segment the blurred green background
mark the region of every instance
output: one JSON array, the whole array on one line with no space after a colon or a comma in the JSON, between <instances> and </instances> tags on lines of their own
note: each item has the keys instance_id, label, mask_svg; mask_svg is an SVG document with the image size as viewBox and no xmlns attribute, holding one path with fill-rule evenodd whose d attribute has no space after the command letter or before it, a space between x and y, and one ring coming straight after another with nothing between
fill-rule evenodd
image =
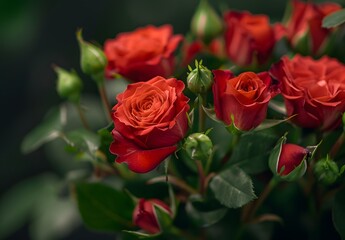
<instances>
[{"instance_id":1,"label":"blurred green background","mask_svg":"<svg viewBox=\"0 0 345 240\"><path fill-rule=\"evenodd\" d=\"M40 148L32 153L24 155L20 150L20 145L23 138L29 131L39 124L47 111L52 107L62 102L58 97L55 90L56 76L52 68L53 63L67 69L75 68L80 74L79 59L79 50L75 35L77 29L82 27L84 38L89 41L95 41L102 45L106 39L115 37L118 32L131 31L137 27L149 24L159 25L166 24L172 24L176 33L186 34L189 30L191 18L199 0L128 0L124 1L116 0L101 0L97 1L83 0L70 1L66 0L53 1L35 0L0 0L0 37L1 109L1 128L2 126L0 173L0 192L1 196L20 184L46 172L53 173L63 178L69 166L65 167L60 163L56 163L56 158L51 158L51 148ZM249 10L254 13L262 13L270 15L272 21L278 21L282 18L286 4L286 0L245 0L238 1L222 0L211 0L213 4L219 12L228 8ZM100 237L113 239L113 236L90 233L81 226L65 234L62 239L96 239ZM30 219L24 219L18 223L19 229L9 235L6 239L32 239ZM96 94L93 82L85 77L84 86L84 91L91 95ZM26 202L32 193L28 192L28 195L23 195L19 202ZM0 213L0 218L6 219L10 217ZM55 238L46 237L40 239L58 239L57 235Z\"/></svg>"}]
</instances>

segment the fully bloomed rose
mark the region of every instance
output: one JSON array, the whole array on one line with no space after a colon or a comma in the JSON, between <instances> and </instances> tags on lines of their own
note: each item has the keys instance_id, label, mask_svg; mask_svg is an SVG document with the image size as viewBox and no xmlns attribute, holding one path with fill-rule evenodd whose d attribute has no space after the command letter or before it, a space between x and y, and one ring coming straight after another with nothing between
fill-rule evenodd
<instances>
[{"instance_id":1,"label":"fully bloomed rose","mask_svg":"<svg viewBox=\"0 0 345 240\"><path fill-rule=\"evenodd\" d=\"M160 232L161 231L157 217L155 207L159 207L162 211L171 216L172 214L170 207L165 204L165 203L158 199L139 199L139 200L133 212L133 221L135 225L148 232L148 233L155 234Z\"/></svg>"},{"instance_id":2,"label":"fully bloomed rose","mask_svg":"<svg viewBox=\"0 0 345 240\"><path fill-rule=\"evenodd\" d=\"M291 0L291 8L289 11L289 15L286 19L288 20L284 24L286 28L286 34L289 41L292 47L296 50L302 53L307 54L316 55L320 55L324 52L328 42L330 33L333 29L322 28L322 19L326 16L342 8L339 4L328 2L317 4L310 2L303 2L296 0Z\"/></svg>"},{"instance_id":3,"label":"fully bloomed rose","mask_svg":"<svg viewBox=\"0 0 345 240\"><path fill-rule=\"evenodd\" d=\"M242 66L250 66L254 64L263 64L268 60L270 56L276 41L273 27L270 24L269 17L265 15L253 15L248 12L239 12L231 11L226 13L224 17L226 25L225 38L226 52L229 58L236 64Z\"/></svg>"},{"instance_id":4,"label":"fully bloomed rose","mask_svg":"<svg viewBox=\"0 0 345 240\"><path fill-rule=\"evenodd\" d=\"M304 57L297 54L292 60L285 56L277 63L272 66L270 72L272 76L280 82L280 88L285 101L287 115L290 116L297 114L291 121L304 128L319 128L322 130L330 130L338 127L341 121L341 115L345 110L345 65L334 59L325 56L318 60L315 60L310 57Z\"/></svg>"},{"instance_id":5,"label":"fully bloomed rose","mask_svg":"<svg viewBox=\"0 0 345 240\"><path fill-rule=\"evenodd\" d=\"M268 103L272 97L273 97L277 94L277 90L272 83L271 78L267 72L256 74L253 72L245 72L236 77L232 72L221 70L214 70L214 82L213 89L215 110L217 117L228 125L233 123L238 129L247 131L257 127L266 117Z\"/></svg>"},{"instance_id":6,"label":"fully bloomed rose","mask_svg":"<svg viewBox=\"0 0 345 240\"><path fill-rule=\"evenodd\" d=\"M189 109L188 99L182 92L185 86L183 82L174 78L168 79L158 76L145 82L141 82L130 84L125 91L117 96L118 103L113 108L113 114L114 128L112 132L114 140L110 146L110 152L117 155L116 162L120 163L125 162L132 171L140 173L144 173L152 170L162 162L167 157L173 153L177 148L176 144L183 138L188 128L187 113Z\"/></svg>"},{"instance_id":7,"label":"fully bloomed rose","mask_svg":"<svg viewBox=\"0 0 345 240\"><path fill-rule=\"evenodd\" d=\"M119 74L132 81L135 82L148 80L156 76L168 77L172 75L175 66L174 53L179 44L183 39L181 35L173 35L173 30L170 24L157 27L150 25L142 28L139 28L132 32L121 33L114 39L107 40L104 45L104 49L108 62L106 69L106 77L113 78L115 74Z\"/></svg>"}]
</instances>

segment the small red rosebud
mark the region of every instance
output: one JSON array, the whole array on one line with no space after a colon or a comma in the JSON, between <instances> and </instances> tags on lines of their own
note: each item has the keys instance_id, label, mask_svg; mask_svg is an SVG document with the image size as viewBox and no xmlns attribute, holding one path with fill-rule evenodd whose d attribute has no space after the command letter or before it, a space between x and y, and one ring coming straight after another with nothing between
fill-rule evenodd
<instances>
[{"instance_id":1,"label":"small red rosebud","mask_svg":"<svg viewBox=\"0 0 345 240\"><path fill-rule=\"evenodd\" d=\"M318 146L309 146L305 148L295 144L287 143L285 134L278 142L271 152L269 159L269 166L274 175L278 177L283 180L292 181L296 180L300 178L305 174L307 166L307 158L312 158L314 153Z\"/></svg>"},{"instance_id":2,"label":"small red rosebud","mask_svg":"<svg viewBox=\"0 0 345 240\"><path fill-rule=\"evenodd\" d=\"M299 166L301 165L306 158L308 154L308 150L298 145L292 144L286 143L288 144L283 144L278 162L277 171L278 175L285 176L289 174L293 171Z\"/></svg>"},{"instance_id":3,"label":"small red rosebud","mask_svg":"<svg viewBox=\"0 0 345 240\"><path fill-rule=\"evenodd\" d=\"M148 232L148 233L155 234L160 232L161 230L157 215L155 208L156 207L158 207L169 215L172 216L172 212L169 206L167 205L163 202L157 199L139 199L139 200L133 212L133 221L135 225Z\"/></svg>"}]
</instances>

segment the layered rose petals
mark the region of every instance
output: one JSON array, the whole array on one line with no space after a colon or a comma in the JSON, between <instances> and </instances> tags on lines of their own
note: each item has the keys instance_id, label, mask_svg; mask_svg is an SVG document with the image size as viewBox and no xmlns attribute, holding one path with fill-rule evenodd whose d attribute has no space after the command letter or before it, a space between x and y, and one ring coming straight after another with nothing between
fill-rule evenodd
<instances>
[{"instance_id":1,"label":"layered rose petals","mask_svg":"<svg viewBox=\"0 0 345 240\"><path fill-rule=\"evenodd\" d=\"M172 75L175 66L174 53L179 44L183 38L181 35L173 35L173 30L171 25L164 25L160 27L150 26L139 28L132 32L122 33L120 34L114 39L107 40L104 45L104 50L108 60L108 64L106 70L106 76L109 78L113 78L117 73L134 82L142 81L146 81L156 76L160 76L167 77Z\"/></svg>"},{"instance_id":2,"label":"layered rose petals","mask_svg":"<svg viewBox=\"0 0 345 240\"><path fill-rule=\"evenodd\" d=\"M280 81L280 88L284 98L288 116L297 115L291 120L298 125L305 128L319 128L322 130L330 130L338 127L341 121L341 115L345 110L345 65L339 62L335 59L330 58L326 56L316 61L310 57L303 57L297 54L292 60L287 57L283 57L280 62L272 65L270 72L274 78Z\"/></svg>"},{"instance_id":3,"label":"layered rose petals","mask_svg":"<svg viewBox=\"0 0 345 240\"><path fill-rule=\"evenodd\" d=\"M215 111L216 111L216 116L228 125L233 123L238 129L247 131L256 127L265 119L269 100L277 94L271 83L271 79L267 72L256 74L252 72L245 72L236 77L231 71L217 70L213 71L215 78L213 87Z\"/></svg>"},{"instance_id":4,"label":"layered rose petals","mask_svg":"<svg viewBox=\"0 0 345 240\"><path fill-rule=\"evenodd\" d=\"M167 79L160 77L156 77L148 81L130 84L124 92L117 96L118 104L114 106L113 120L115 128L112 132L114 140L110 147L110 151L118 156L116 162L126 162L131 170L140 173L151 171L176 150L176 145L184 136L188 128L187 115L185 114L189 111L188 98L182 92L184 88L183 82L173 78Z\"/></svg>"}]
</instances>

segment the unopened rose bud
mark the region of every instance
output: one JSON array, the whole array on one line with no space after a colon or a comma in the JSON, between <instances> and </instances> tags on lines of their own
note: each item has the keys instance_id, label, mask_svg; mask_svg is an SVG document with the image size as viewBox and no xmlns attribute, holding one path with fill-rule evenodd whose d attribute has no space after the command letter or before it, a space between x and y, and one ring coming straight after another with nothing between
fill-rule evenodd
<instances>
[{"instance_id":1,"label":"unopened rose bud","mask_svg":"<svg viewBox=\"0 0 345 240\"><path fill-rule=\"evenodd\" d=\"M222 20L221 19L216 12L208 2L207 0L201 0L199 5L192 19L191 24L191 29L194 35L203 40L204 42L209 43L212 39L216 37L222 32L223 28Z\"/></svg>"},{"instance_id":2,"label":"unopened rose bud","mask_svg":"<svg viewBox=\"0 0 345 240\"><path fill-rule=\"evenodd\" d=\"M154 234L161 232L162 229L161 229L155 208L157 207L158 208L171 217L172 217L172 212L168 205L167 205L163 202L157 199L139 199L139 200L133 212L133 223L137 226L146 231L149 233Z\"/></svg>"},{"instance_id":3,"label":"unopened rose bud","mask_svg":"<svg viewBox=\"0 0 345 240\"><path fill-rule=\"evenodd\" d=\"M57 91L60 97L65 98L72 102L78 102L80 98L80 95L82 87L82 82L81 80L75 71L73 71L73 70L69 72L59 67L54 67L54 69L57 74L58 79L57 80Z\"/></svg>"},{"instance_id":4,"label":"unopened rose bud","mask_svg":"<svg viewBox=\"0 0 345 240\"><path fill-rule=\"evenodd\" d=\"M184 147L189 157L194 160L208 160L212 154L213 149L213 145L212 142L208 136L204 134L200 133L194 133L187 137Z\"/></svg>"},{"instance_id":5,"label":"unopened rose bud","mask_svg":"<svg viewBox=\"0 0 345 240\"><path fill-rule=\"evenodd\" d=\"M192 69L189 65L189 70L192 71L188 74L187 81L187 85L190 90L194 93L199 94L206 93L208 89L212 86L213 82L213 75L211 71L206 67L202 65L202 61L198 62L196 59L195 64L196 69Z\"/></svg>"},{"instance_id":6,"label":"unopened rose bud","mask_svg":"<svg viewBox=\"0 0 345 240\"><path fill-rule=\"evenodd\" d=\"M105 68L107 64L107 60L105 55L103 51L98 47L95 45L90 43L83 40L81 31L80 29L77 33L77 38L79 45L81 54L80 55L80 63L82 71L86 74L90 75L94 75L103 74Z\"/></svg>"},{"instance_id":7,"label":"unopened rose bud","mask_svg":"<svg viewBox=\"0 0 345 240\"><path fill-rule=\"evenodd\" d=\"M314 172L318 180L319 181L326 185L329 185L334 183L338 178L340 174L339 173L339 169L338 165L327 157L328 158L322 159L315 164L314 168Z\"/></svg>"},{"instance_id":8,"label":"unopened rose bud","mask_svg":"<svg viewBox=\"0 0 345 240\"><path fill-rule=\"evenodd\" d=\"M285 143L287 137L283 136L272 151L269 160L269 166L274 175L278 176L282 179L289 181L293 181L298 179L304 175L306 171L307 165L307 160L306 162L308 156L313 155L305 148L295 144Z\"/></svg>"}]
</instances>

